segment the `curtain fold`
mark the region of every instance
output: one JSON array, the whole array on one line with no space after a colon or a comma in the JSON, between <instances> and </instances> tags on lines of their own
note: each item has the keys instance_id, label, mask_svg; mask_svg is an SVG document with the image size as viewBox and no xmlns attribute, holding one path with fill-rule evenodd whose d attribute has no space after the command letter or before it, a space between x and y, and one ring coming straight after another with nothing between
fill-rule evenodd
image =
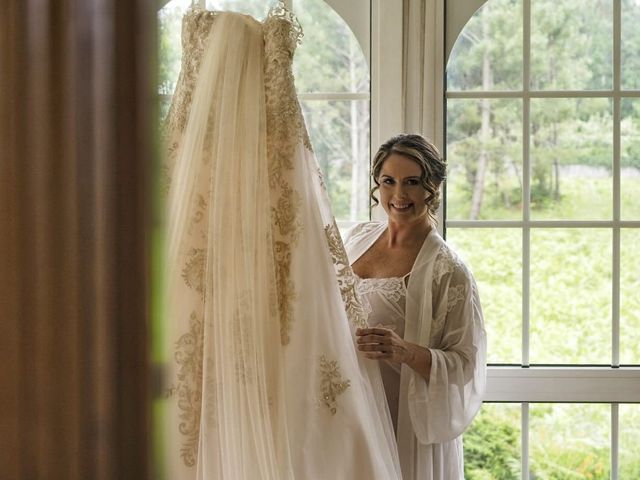
<instances>
[{"instance_id":1,"label":"curtain fold","mask_svg":"<svg viewBox=\"0 0 640 480\"><path fill-rule=\"evenodd\" d=\"M434 141L437 147L442 149L444 128L444 77L445 73L444 54L444 0L403 0L403 84L404 132L418 133Z\"/></svg>"},{"instance_id":2,"label":"curtain fold","mask_svg":"<svg viewBox=\"0 0 640 480\"><path fill-rule=\"evenodd\" d=\"M98 479L142 479L150 477L147 284L149 170L153 160L152 132L154 2L147 0L7 1L0 16L0 254L0 361L4 367L0 371L0 462L3 478Z\"/></svg>"}]
</instances>

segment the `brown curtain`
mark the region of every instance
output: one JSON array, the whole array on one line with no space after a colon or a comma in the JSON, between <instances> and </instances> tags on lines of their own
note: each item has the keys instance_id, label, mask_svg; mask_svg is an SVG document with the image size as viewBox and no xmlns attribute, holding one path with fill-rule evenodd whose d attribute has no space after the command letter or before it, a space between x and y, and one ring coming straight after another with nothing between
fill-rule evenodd
<instances>
[{"instance_id":1,"label":"brown curtain","mask_svg":"<svg viewBox=\"0 0 640 480\"><path fill-rule=\"evenodd\" d=\"M0 477L10 479L144 479L150 477L149 447L148 276L149 175L152 162L154 24L156 14L153 0L4 0L0 17Z\"/></svg>"}]
</instances>

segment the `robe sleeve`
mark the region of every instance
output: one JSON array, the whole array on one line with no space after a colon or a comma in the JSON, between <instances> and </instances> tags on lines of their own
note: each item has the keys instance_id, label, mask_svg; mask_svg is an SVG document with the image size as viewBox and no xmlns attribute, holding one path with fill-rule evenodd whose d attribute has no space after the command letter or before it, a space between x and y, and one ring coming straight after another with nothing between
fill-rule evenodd
<instances>
[{"instance_id":1,"label":"robe sleeve","mask_svg":"<svg viewBox=\"0 0 640 480\"><path fill-rule=\"evenodd\" d=\"M408 393L409 413L414 431L419 441L424 444L441 443L455 439L464 432L481 406L486 384L486 337L481 306L475 281L466 267L460 263L456 263L452 271L443 276L432 289L432 322L429 348L432 359L429 381L415 372L412 376Z\"/></svg>"}]
</instances>

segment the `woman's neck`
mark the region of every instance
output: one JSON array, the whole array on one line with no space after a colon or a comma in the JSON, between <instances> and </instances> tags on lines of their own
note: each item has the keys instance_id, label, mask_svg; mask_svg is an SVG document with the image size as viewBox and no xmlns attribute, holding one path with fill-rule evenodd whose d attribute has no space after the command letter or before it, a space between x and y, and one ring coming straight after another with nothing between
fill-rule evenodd
<instances>
[{"instance_id":1,"label":"woman's neck","mask_svg":"<svg viewBox=\"0 0 640 480\"><path fill-rule=\"evenodd\" d=\"M386 235L385 242L388 248L399 248L413 246L416 244L422 244L427 235L431 231L432 227L424 218L411 223L404 223L400 224L389 220Z\"/></svg>"}]
</instances>

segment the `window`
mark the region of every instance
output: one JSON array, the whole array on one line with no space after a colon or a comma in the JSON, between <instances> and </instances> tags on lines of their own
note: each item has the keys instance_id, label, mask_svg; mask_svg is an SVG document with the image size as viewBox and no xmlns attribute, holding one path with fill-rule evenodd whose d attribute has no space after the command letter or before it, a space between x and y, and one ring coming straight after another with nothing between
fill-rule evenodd
<instances>
[{"instance_id":1,"label":"window","mask_svg":"<svg viewBox=\"0 0 640 480\"><path fill-rule=\"evenodd\" d=\"M632 241L640 239L640 205L636 193L640 187L640 116L637 74L640 61L639 35L629 26L640 20L640 2L632 0L489 0L468 21L452 49L447 67L447 156L450 168L446 197L447 238L467 259L477 279L482 297L489 340L489 401L522 402L486 405L465 440L468 479L491 473L496 478L569 478L566 472L581 473L587 478L634 478L640 470L639 426L640 376L640 311L637 292L640 285L640 257ZM482 452L481 439L496 446ZM513 436L519 437L519 448L512 447Z\"/></svg>"}]
</instances>

